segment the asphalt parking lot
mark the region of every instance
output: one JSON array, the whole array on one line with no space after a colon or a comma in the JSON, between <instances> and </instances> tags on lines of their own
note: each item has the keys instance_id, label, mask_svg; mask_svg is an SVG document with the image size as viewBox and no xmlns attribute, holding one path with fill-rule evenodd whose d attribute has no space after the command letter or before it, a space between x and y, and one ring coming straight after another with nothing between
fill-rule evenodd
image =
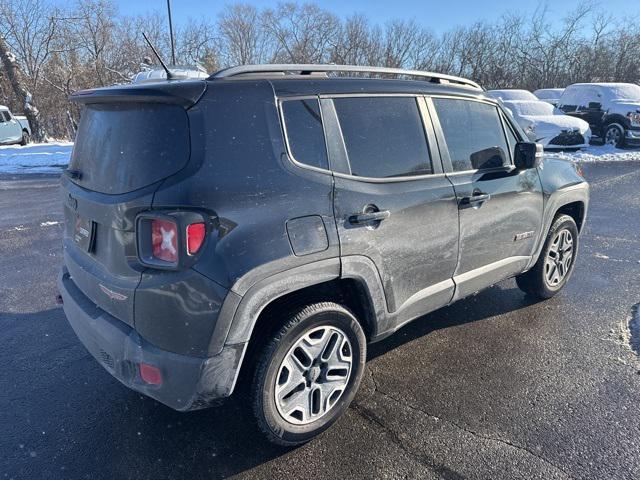
<instances>
[{"instance_id":1,"label":"asphalt parking lot","mask_svg":"<svg viewBox=\"0 0 640 480\"><path fill-rule=\"evenodd\" d=\"M640 162L585 164L585 173L592 185L591 209L574 276L562 294L545 302L534 302L518 290L512 279L418 320L385 341L370 347L364 385L346 416L320 438L298 449L282 449L265 443L248 421L249 414L232 401L216 409L180 414L121 386L92 359L76 338L56 301L55 277L61 262L61 213L55 177L0 177L0 431L0 478L33 479L129 478L138 479L220 478L235 475L244 478L571 478L640 479L640 361L629 345L627 327L634 305L640 303Z\"/></svg>"}]
</instances>

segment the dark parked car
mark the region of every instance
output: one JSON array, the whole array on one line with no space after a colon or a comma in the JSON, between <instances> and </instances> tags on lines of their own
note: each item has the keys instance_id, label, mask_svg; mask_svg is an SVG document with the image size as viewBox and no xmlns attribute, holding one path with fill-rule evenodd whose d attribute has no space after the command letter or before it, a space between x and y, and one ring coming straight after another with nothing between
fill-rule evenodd
<instances>
[{"instance_id":1,"label":"dark parked car","mask_svg":"<svg viewBox=\"0 0 640 480\"><path fill-rule=\"evenodd\" d=\"M558 107L567 114L588 121L594 137L600 137L601 142L618 147L629 146L640 146L640 85L625 83L580 83L571 85L565 89L558 102Z\"/></svg>"},{"instance_id":2,"label":"dark parked car","mask_svg":"<svg viewBox=\"0 0 640 480\"><path fill-rule=\"evenodd\" d=\"M241 66L221 71L202 81L172 81L80 91L72 99L84 106L71 162L62 182L66 226L63 269L58 281L66 315L76 334L100 364L124 384L180 411L204 408L237 390L233 397L250 402L258 424L270 440L287 445L303 443L330 426L347 409L362 379L368 343L386 338L408 322L514 275L522 290L545 299L557 293L571 276L588 204L588 185L571 161L542 158L542 152L480 87L469 80L424 72L329 65ZM405 79L362 78L365 73L396 75ZM359 78L328 76L332 73L358 73Z\"/></svg>"}]
</instances>

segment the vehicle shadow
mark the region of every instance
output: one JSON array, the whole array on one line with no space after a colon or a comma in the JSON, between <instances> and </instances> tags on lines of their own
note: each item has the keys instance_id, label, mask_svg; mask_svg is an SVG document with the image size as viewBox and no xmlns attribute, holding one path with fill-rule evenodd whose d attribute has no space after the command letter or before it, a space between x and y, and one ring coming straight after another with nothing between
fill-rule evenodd
<instances>
[{"instance_id":1,"label":"vehicle shadow","mask_svg":"<svg viewBox=\"0 0 640 480\"><path fill-rule=\"evenodd\" d=\"M4 433L0 440L0 456L6 463L2 469L9 477L28 478L225 478L273 460L292 451L267 443L250 420L250 413L237 395L216 408L186 413L176 412L119 384L86 352L67 323L60 308L30 314L0 314L4 350L0 355L0 361L4 362L3 384L12 386L10 393L0 394L0 420ZM512 289L493 288L419 319L387 339L370 346L369 360L385 354L406 343L437 330L480 320L526 307L535 301Z\"/></svg>"},{"instance_id":2,"label":"vehicle shadow","mask_svg":"<svg viewBox=\"0 0 640 480\"><path fill-rule=\"evenodd\" d=\"M387 353L404 344L425 336L434 331L460 325L480 321L484 319L519 310L539 302L539 300L523 293L516 287L506 288L503 282L457 302L416 319L385 339L369 346L367 358L369 361Z\"/></svg>"}]
</instances>

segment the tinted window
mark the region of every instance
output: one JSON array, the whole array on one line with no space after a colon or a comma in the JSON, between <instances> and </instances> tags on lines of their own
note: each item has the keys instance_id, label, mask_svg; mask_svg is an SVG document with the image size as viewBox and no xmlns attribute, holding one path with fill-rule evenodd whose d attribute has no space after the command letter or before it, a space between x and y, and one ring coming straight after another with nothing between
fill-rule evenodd
<instances>
[{"instance_id":1,"label":"tinted window","mask_svg":"<svg viewBox=\"0 0 640 480\"><path fill-rule=\"evenodd\" d=\"M135 190L160 180L177 172L186 165L190 155L189 125L186 112L182 107L177 105L142 103L123 103L86 105L83 110L70 163L70 169L82 172L81 178L72 180L87 189L109 194L120 194Z\"/></svg>"},{"instance_id":2,"label":"tinted window","mask_svg":"<svg viewBox=\"0 0 640 480\"><path fill-rule=\"evenodd\" d=\"M322 123L318 101L314 99L306 99L304 100L290 100L282 103L282 109L287 136L291 153L296 161L319 168L328 169L328 162Z\"/></svg>"},{"instance_id":3,"label":"tinted window","mask_svg":"<svg viewBox=\"0 0 640 480\"><path fill-rule=\"evenodd\" d=\"M499 114L497 108L489 104L472 101L453 99L433 98L434 102L450 155L454 171L461 171L484 168L493 168L509 164L508 147Z\"/></svg>"},{"instance_id":4,"label":"tinted window","mask_svg":"<svg viewBox=\"0 0 640 480\"><path fill-rule=\"evenodd\" d=\"M8 120L8 114L6 112L2 111L1 113L0 111L0 123L3 123Z\"/></svg>"},{"instance_id":5,"label":"tinted window","mask_svg":"<svg viewBox=\"0 0 640 480\"><path fill-rule=\"evenodd\" d=\"M432 173L432 169L423 125L415 98L399 97L360 97L356 98L334 98L335 108L339 119L350 164L353 175L380 178L426 174Z\"/></svg>"}]
</instances>

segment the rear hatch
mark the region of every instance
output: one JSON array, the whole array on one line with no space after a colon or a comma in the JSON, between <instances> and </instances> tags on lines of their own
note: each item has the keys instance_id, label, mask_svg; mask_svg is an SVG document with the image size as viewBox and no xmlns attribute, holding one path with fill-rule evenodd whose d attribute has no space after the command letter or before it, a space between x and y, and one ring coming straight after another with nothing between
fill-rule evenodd
<instances>
[{"instance_id":1,"label":"rear hatch","mask_svg":"<svg viewBox=\"0 0 640 480\"><path fill-rule=\"evenodd\" d=\"M66 225L64 241L65 263L74 282L83 293L102 309L131 326L134 322L134 295L144 269L137 260L135 226L136 215L151 207L154 193L164 179L179 172L188 164L190 157L190 138L188 108L196 103L206 88L204 81L190 81L113 87L79 92L70 99L82 104L81 119L68 171L62 177L62 188Z\"/></svg>"}]
</instances>

